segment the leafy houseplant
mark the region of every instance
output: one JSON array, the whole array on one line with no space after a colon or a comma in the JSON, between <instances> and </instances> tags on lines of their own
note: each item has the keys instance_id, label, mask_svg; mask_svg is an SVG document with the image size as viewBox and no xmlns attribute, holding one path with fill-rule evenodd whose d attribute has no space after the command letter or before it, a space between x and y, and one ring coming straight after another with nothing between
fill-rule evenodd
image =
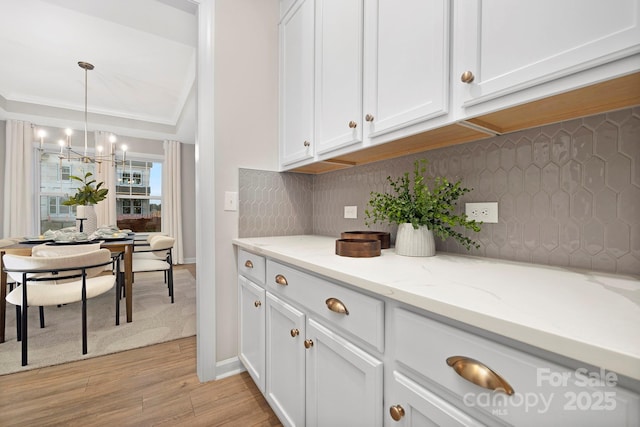
<instances>
[{"instance_id":1,"label":"leafy houseplant","mask_svg":"<svg viewBox=\"0 0 640 427\"><path fill-rule=\"evenodd\" d=\"M107 197L108 189L100 188L105 184L102 182L96 184L96 180L92 178L93 174L91 172L87 172L83 178L77 176L71 175L70 178L77 181L81 182L82 184L77 190L76 194L72 196L67 200L63 202L63 205L70 206L79 205L83 206L95 204L103 200Z\"/></svg>"},{"instance_id":2,"label":"leafy houseplant","mask_svg":"<svg viewBox=\"0 0 640 427\"><path fill-rule=\"evenodd\" d=\"M460 226L476 232L480 231L480 223L470 219L463 213L458 215L454 213L457 201L461 196L471 190L461 186L461 182L451 183L444 177L435 177L432 189L425 181L426 159L421 159L414 162L413 184L409 176L409 172L405 172L403 176L395 179L388 176L387 180L392 189L392 193L385 193L371 192L369 203L370 209L365 210L366 226L379 222L402 225L409 222L415 230L425 226L443 240L451 236L469 250L472 246L478 249L480 245L454 228Z\"/></svg>"}]
</instances>

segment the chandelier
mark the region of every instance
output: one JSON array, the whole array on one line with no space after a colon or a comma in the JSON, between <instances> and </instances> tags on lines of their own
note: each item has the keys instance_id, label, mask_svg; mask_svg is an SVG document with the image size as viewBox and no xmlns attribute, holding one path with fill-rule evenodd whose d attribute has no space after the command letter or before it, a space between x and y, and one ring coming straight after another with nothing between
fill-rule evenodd
<instances>
[{"instance_id":1,"label":"chandelier","mask_svg":"<svg viewBox=\"0 0 640 427\"><path fill-rule=\"evenodd\" d=\"M63 160L72 161L80 161L84 163L92 163L97 164L100 171L102 162L110 162L115 167L118 162L116 154L117 149L116 144L117 139L115 135L111 134L108 139L109 143L109 148L106 153L102 145L96 145L94 156L89 155L88 146L88 71L92 70L96 67L90 63L79 60L78 66L83 69L85 73L84 86L84 150L81 154L73 148L71 143L73 132L70 128L65 129L64 133L66 137L57 141L60 148L58 155L61 164ZM39 150L41 154L46 152L44 145L44 139L47 135L45 129L41 129L36 132L39 139ZM126 161L126 154L127 146L123 144L119 147L122 152L122 166Z\"/></svg>"}]
</instances>

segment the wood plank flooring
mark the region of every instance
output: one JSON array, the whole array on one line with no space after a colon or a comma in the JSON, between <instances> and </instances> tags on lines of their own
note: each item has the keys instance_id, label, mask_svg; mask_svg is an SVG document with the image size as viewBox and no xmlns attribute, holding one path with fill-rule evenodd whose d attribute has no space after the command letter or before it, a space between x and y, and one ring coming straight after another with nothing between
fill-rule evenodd
<instances>
[{"instance_id":1,"label":"wood plank flooring","mask_svg":"<svg viewBox=\"0 0 640 427\"><path fill-rule=\"evenodd\" d=\"M0 426L249 426L277 426L281 425L248 374L244 373L213 382L200 383L196 374L196 338L190 337L147 347L50 367L0 376ZM189 268L195 276L195 266Z\"/></svg>"},{"instance_id":2,"label":"wood plank flooring","mask_svg":"<svg viewBox=\"0 0 640 427\"><path fill-rule=\"evenodd\" d=\"M143 348L36 370L0 376L0 425L5 426L198 426L277 426L281 425L262 395L246 372L213 382L200 383L195 372L196 341L194 336Z\"/></svg>"}]
</instances>

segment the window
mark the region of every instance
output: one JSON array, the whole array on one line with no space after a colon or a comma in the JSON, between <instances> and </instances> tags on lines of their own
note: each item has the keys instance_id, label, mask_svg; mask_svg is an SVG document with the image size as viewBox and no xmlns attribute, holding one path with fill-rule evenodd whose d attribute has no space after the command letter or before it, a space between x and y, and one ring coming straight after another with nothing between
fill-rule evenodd
<instances>
[{"instance_id":1,"label":"window","mask_svg":"<svg viewBox=\"0 0 640 427\"><path fill-rule=\"evenodd\" d=\"M57 156L44 153L39 164L40 173L39 198L39 215L40 233L50 230L55 230L76 225L75 216L75 207L66 206L62 204L68 198L69 194L75 193L77 185L70 179L70 175L83 175L87 172L94 172L94 165L84 163L80 161L61 159Z\"/></svg>"},{"instance_id":2,"label":"window","mask_svg":"<svg viewBox=\"0 0 640 427\"><path fill-rule=\"evenodd\" d=\"M69 181L70 179L70 174L71 176L70 170L71 170L70 166L61 166L60 169L60 180L63 181Z\"/></svg>"},{"instance_id":3,"label":"window","mask_svg":"<svg viewBox=\"0 0 640 427\"><path fill-rule=\"evenodd\" d=\"M161 232L161 202L162 162L130 159L124 165L118 164L116 170L117 183L116 187L117 225L122 229L130 229L137 232Z\"/></svg>"}]
</instances>

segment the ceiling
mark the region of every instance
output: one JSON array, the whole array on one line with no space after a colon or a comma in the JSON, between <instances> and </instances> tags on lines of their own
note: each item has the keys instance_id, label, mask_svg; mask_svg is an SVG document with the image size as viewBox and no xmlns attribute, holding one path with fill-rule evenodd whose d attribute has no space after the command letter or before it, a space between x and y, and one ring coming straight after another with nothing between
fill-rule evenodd
<instances>
[{"instance_id":1,"label":"ceiling","mask_svg":"<svg viewBox=\"0 0 640 427\"><path fill-rule=\"evenodd\" d=\"M83 129L84 125L85 70L78 66L78 60L94 64L95 69L87 72L88 129L109 131L121 135L157 139L174 139L187 143L195 142L196 55L197 37L197 7L188 0L2 0L0 7L0 119L28 120L38 125Z\"/></svg>"}]
</instances>

